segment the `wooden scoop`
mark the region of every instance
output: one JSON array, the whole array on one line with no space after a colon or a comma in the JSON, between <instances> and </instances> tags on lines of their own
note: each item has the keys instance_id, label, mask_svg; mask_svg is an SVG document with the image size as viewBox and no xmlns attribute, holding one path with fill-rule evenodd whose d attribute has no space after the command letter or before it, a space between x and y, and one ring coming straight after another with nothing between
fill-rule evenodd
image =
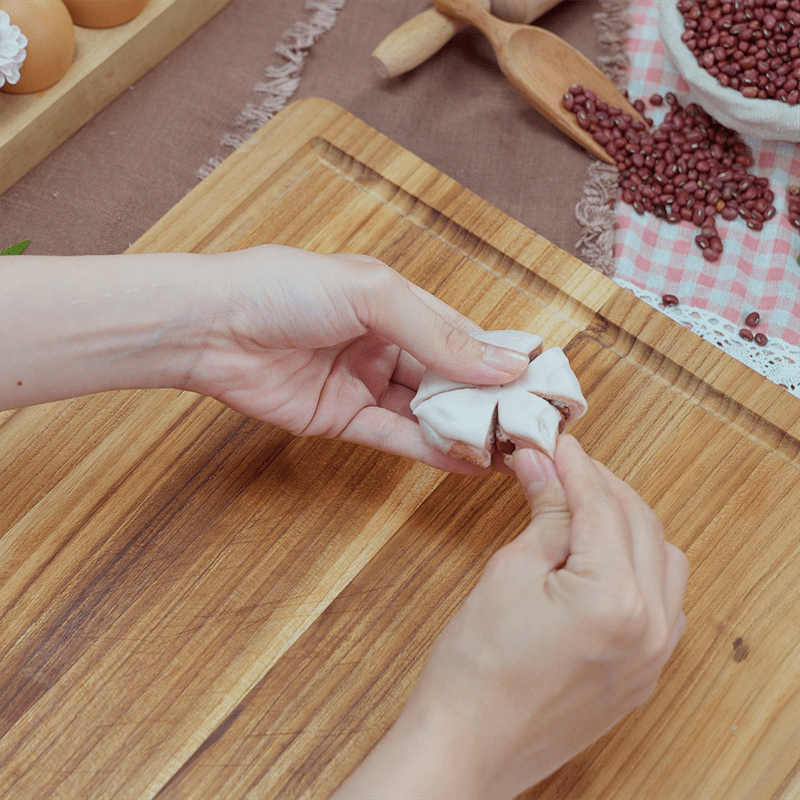
<instances>
[{"instance_id":1,"label":"wooden scoop","mask_svg":"<svg viewBox=\"0 0 800 800\"><path fill-rule=\"evenodd\" d=\"M578 84L595 92L600 99L631 114L635 120L643 121L642 116L615 86L611 80L586 57L559 37L544 29L533 26L507 23L493 16L472 0L433 0L440 11L477 27L490 41L502 71L514 88L538 111L567 135L597 157L610 164L616 164L589 132L580 127L574 114L563 107L561 99L570 86Z\"/></svg>"},{"instance_id":2,"label":"wooden scoop","mask_svg":"<svg viewBox=\"0 0 800 800\"><path fill-rule=\"evenodd\" d=\"M371 62L376 74L385 79L395 77L414 69L436 53L466 24L440 12L437 8L431 7L413 17L387 35L373 51ZM560 0L495 0L490 5L490 0L477 0L485 10L492 10L499 18L521 23L529 23L541 16L561 2Z\"/></svg>"}]
</instances>

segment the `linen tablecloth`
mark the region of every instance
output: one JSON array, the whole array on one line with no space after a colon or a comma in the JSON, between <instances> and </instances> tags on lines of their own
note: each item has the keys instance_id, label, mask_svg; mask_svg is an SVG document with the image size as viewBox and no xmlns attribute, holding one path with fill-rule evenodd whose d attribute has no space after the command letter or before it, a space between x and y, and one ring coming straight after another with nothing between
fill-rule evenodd
<instances>
[{"instance_id":1,"label":"linen tablecloth","mask_svg":"<svg viewBox=\"0 0 800 800\"><path fill-rule=\"evenodd\" d=\"M601 165L536 113L505 81L482 34L466 28L435 56L409 74L383 81L371 70L370 53L391 30L430 5L429 0L235 0L225 9L0 198L0 247L31 238L30 253L66 255L121 252L174 205L246 136L290 101L317 95L336 102L563 249L578 256L766 376L796 392L799 357L797 234L783 229L782 213L758 236L729 225L723 261L710 267L692 250L690 226L663 227L653 216L639 218L616 197L614 181ZM657 35L657 0L566 0L537 21L587 54L635 97L673 88L682 100L682 85L665 60ZM797 147L756 145L759 171L780 187L799 175ZM759 309L770 344L763 349L737 338L743 313ZM659 300L665 291L680 297L679 306L665 309Z\"/></svg>"}]
</instances>

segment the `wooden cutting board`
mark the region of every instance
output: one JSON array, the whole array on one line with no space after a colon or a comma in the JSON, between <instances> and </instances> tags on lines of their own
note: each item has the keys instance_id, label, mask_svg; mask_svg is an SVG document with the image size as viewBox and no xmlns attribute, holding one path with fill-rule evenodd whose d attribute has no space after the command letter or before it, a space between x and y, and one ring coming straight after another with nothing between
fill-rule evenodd
<instances>
[{"instance_id":1,"label":"wooden cutting board","mask_svg":"<svg viewBox=\"0 0 800 800\"><path fill-rule=\"evenodd\" d=\"M189 393L165 390L111 393L11 412L3 419L2 654L2 794L6 799L153 798L325 798L354 768L395 718L435 637L477 579L490 553L521 531L529 515L521 492L509 476L463 477L348 444L296 438ZM693 568L686 601L688 629L650 702L525 797L534 798L797 798L800 749L798 509L800 505L800 401L652 309L328 101L306 100L284 110L135 244L131 251L225 251L271 241L315 250L370 252L488 328L526 328L565 348L588 396L591 412L572 427L588 451L633 485L658 512L670 540L687 552Z\"/></svg>"}]
</instances>

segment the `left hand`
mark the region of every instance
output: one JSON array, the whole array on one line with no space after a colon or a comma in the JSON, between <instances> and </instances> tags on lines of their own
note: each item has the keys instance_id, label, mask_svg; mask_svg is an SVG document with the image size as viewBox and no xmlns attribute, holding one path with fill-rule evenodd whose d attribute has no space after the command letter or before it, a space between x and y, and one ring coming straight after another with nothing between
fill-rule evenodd
<instances>
[{"instance_id":1,"label":"left hand","mask_svg":"<svg viewBox=\"0 0 800 800\"><path fill-rule=\"evenodd\" d=\"M240 412L271 423L296 434L338 438L416 459L440 468L462 472L483 471L431 448L424 440L409 407L426 366L457 381L497 385L514 380L528 364L527 356L479 342L464 332L481 330L477 325L374 258L357 255L322 255L280 246L265 246L215 257L226 260L232 288L215 321L202 356L187 381L187 388L212 396Z\"/></svg>"},{"instance_id":2,"label":"left hand","mask_svg":"<svg viewBox=\"0 0 800 800\"><path fill-rule=\"evenodd\" d=\"M526 355L479 342L465 333L479 327L378 260L363 255L329 256L282 246L268 245L221 254L158 253L99 256L3 256L0 301L0 409L14 408L108 390L174 387L213 396L237 410L297 434L339 438L420 460L440 468L470 473L481 470L444 455L426 444L408 406L426 366L458 382L499 385L515 379L529 363Z\"/></svg>"}]
</instances>

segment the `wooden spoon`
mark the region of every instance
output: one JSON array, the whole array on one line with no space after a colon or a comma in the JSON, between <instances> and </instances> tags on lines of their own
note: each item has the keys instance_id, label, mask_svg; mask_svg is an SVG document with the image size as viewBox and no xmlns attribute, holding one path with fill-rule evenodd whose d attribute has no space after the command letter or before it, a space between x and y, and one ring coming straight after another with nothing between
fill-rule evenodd
<instances>
[{"instance_id":1,"label":"wooden spoon","mask_svg":"<svg viewBox=\"0 0 800 800\"><path fill-rule=\"evenodd\" d=\"M517 91L538 111L567 135L597 157L610 164L616 163L589 132L580 127L574 114L563 107L562 98L569 87L578 84L595 92L598 98L631 114L635 120L643 121L642 116L615 86L611 80L585 56L559 37L544 29L533 26L508 23L494 17L472 0L434 0L437 9L459 20L474 25L488 38L494 50L501 70Z\"/></svg>"}]
</instances>

